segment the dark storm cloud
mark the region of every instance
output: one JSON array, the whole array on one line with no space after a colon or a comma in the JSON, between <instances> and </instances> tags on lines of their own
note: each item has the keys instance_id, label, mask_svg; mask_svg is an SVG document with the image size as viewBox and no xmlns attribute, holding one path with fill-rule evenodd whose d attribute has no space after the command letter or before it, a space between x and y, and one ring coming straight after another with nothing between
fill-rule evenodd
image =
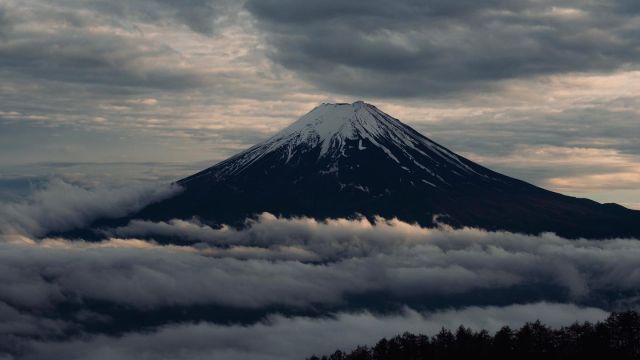
<instances>
[{"instance_id":1,"label":"dark storm cloud","mask_svg":"<svg viewBox=\"0 0 640 360\"><path fill-rule=\"evenodd\" d=\"M638 114L632 111L612 111L604 107L587 107L567 110L550 114L538 114L527 111L514 111L510 113L509 121L487 117L460 118L426 124L417 124L416 129L420 130L457 151L498 157L507 155L523 144L538 146L544 145L604 149L614 149L624 153L635 155L640 153L640 127L637 126ZM463 136L470 132L473 136Z\"/></svg>"},{"instance_id":2,"label":"dark storm cloud","mask_svg":"<svg viewBox=\"0 0 640 360\"><path fill-rule=\"evenodd\" d=\"M133 87L144 87L170 89L177 89L202 85L197 74L193 71L158 64L159 61L179 61L179 54L167 46L156 43L141 44L137 39L118 34L115 26L112 32L104 31L97 31L96 27L107 25L104 20L82 12L66 14L41 14L57 25L51 25L51 30L38 27L33 18L22 19L28 22L33 21L33 27L22 27L9 30L0 43L0 71L10 78L18 74L26 79L41 81L45 80L106 86ZM35 11L24 17L38 17L39 13ZM72 21L65 18L72 17Z\"/></svg>"},{"instance_id":3,"label":"dark storm cloud","mask_svg":"<svg viewBox=\"0 0 640 360\"><path fill-rule=\"evenodd\" d=\"M638 115L633 109L640 104L636 98L621 98L599 106L582 107L542 114L524 110L513 110L508 113L508 119L503 115L488 114L487 116L480 116L481 122L474 116L455 118L448 121L433 122L426 124L416 124L415 128L456 151L496 157L505 156L517 149L519 145L573 147L604 149L613 149L622 153L636 155L640 154L640 129Z\"/></svg>"},{"instance_id":4,"label":"dark storm cloud","mask_svg":"<svg viewBox=\"0 0 640 360\"><path fill-rule=\"evenodd\" d=\"M5 98L1 106L15 111L17 106L25 106L26 113L38 113L39 108L44 107L44 115L52 115L48 105L63 112L52 93L60 95L69 113L91 117L96 110L82 109L73 99L108 101L130 98L141 93L151 94L161 91L181 92L211 86L206 70L192 64L164 36L163 31L169 31L189 33L195 32L214 36L219 26L225 26L237 12L238 5L226 0L215 1L201 0L177 1L163 0L123 1L93 1L63 0L53 3L31 0L16 3L0 3L0 73L3 77ZM27 105L11 96L19 89L22 97L26 94L39 99Z\"/></svg>"},{"instance_id":5,"label":"dark storm cloud","mask_svg":"<svg viewBox=\"0 0 640 360\"><path fill-rule=\"evenodd\" d=\"M66 0L70 3L75 3L90 7L102 13L110 13L120 18L133 18L140 21L163 24L167 24L173 22L185 25L193 31L209 35L214 34L222 16L233 16L232 9L237 8L233 1L225 0L184 0L180 1L170 0L161 0L125 1L120 0L94 1L89 4L72 0Z\"/></svg>"},{"instance_id":6,"label":"dark storm cloud","mask_svg":"<svg viewBox=\"0 0 640 360\"><path fill-rule=\"evenodd\" d=\"M216 26L222 22L224 17L233 17L239 6L236 2L227 0L185 0L181 1L167 0L141 0L132 2L123 0L99 0L88 2L80 0L57 0L55 9L49 15L64 19L74 26L95 24L96 20L100 19L108 22L115 26L135 27L134 23L145 23L156 24L164 26L183 25L195 32L210 35L217 30ZM32 10L44 9L39 2L26 0L25 3L32 5ZM73 11L79 9L85 12Z\"/></svg>"},{"instance_id":7,"label":"dark storm cloud","mask_svg":"<svg viewBox=\"0 0 640 360\"><path fill-rule=\"evenodd\" d=\"M39 162L70 157L70 161L93 161L102 156L111 160L115 157L130 158L133 151L139 159L147 160L151 156L130 149L143 138L148 139L155 135L154 143L179 142L183 138L206 139L211 145L207 150L215 160L242 147L247 147L261 134L273 131L273 122L281 121L285 112L289 116L294 109L264 112L264 103L279 97L283 88L293 92L300 86L288 80L279 81L265 71L267 60L258 55L257 42L246 13L240 17L242 4L234 1L183 1L153 0L133 1L25 0L18 2L0 2L0 124L3 144L9 150L1 151L0 162L17 163L31 161L30 156L37 154ZM99 152L90 146L85 152L72 151L66 156L49 148L68 148L90 137L100 137L105 131L134 139L125 147L112 146ZM72 126L57 137L48 137L37 145L50 149L34 151L32 138L40 136L43 127ZM198 153L181 142L178 146L186 154ZM19 141L7 133L14 132L26 141ZM156 149L151 157L161 162ZM78 159L79 154L88 155L83 159ZM179 160L184 161L186 156L180 154ZM283 81L291 86L281 86Z\"/></svg>"},{"instance_id":8,"label":"dark storm cloud","mask_svg":"<svg viewBox=\"0 0 640 360\"><path fill-rule=\"evenodd\" d=\"M246 7L257 19L272 47L271 58L322 88L341 93L388 97L405 97L465 90L479 90L505 79L526 78L539 75L615 70L628 65L636 66L638 57L638 24L634 21L638 6L622 1L564 1L561 8L556 2L546 1L397 1L391 6L387 1L333 1L249 0Z\"/></svg>"},{"instance_id":9,"label":"dark storm cloud","mask_svg":"<svg viewBox=\"0 0 640 360\"><path fill-rule=\"evenodd\" d=\"M9 15L7 10L1 6L0 7L0 41L3 41L8 34L12 27L13 20Z\"/></svg>"}]
</instances>

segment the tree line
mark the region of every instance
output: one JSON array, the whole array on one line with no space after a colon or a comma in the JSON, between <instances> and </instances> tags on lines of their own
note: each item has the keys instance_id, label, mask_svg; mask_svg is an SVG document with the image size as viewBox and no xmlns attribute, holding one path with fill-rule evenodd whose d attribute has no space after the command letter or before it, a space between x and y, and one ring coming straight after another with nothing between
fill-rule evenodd
<instances>
[{"instance_id":1,"label":"tree line","mask_svg":"<svg viewBox=\"0 0 640 360\"><path fill-rule=\"evenodd\" d=\"M460 326L455 332L444 328L434 336L418 335L407 333L388 339L384 338L371 347L360 346L349 352L338 350L331 355L311 356L306 360L434 360L457 359L512 359L527 360L531 359L560 360L597 358L620 359L640 359L640 315L637 311L613 312L606 320L593 324L589 322L579 323L557 329L553 329L539 321L526 324L517 330L506 326L492 335L486 330L476 331Z\"/></svg>"}]
</instances>

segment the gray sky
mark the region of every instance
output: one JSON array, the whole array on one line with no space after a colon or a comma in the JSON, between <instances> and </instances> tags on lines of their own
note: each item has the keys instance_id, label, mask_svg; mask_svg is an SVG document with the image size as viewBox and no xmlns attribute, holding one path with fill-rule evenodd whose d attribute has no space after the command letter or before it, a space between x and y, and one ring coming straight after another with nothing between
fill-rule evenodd
<instances>
[{"instance_id":1,"label":"gray sky","mask_svg":"<svg viewBox=\"0 0 640 360\"><path fill-rule=\"evenodd\" d=\"M24 183L57 175L86 183L107 179L172 180L218 161L269 136L321 102L365 100L409 124L436 141L491 168L561 192L640 207L640 4L634 0L595 0L535 1L531 0L449 1L348 1L251 0L243 1L98 0L89 2L77 0L0 0L0 193L26 187Z\"/></svg>"}]
</instances>

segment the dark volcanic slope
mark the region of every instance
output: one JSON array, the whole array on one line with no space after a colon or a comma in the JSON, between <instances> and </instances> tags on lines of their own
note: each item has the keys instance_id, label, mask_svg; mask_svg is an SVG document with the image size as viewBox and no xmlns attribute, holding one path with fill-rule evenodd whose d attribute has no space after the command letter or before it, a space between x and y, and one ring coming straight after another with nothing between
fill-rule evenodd
<instances>
[{"instance_id":1,"label":"dark volcanic slope","mask_svg":"<svg viewBox=\"0 0 640 360\"><path fill-rule=\"evenodd\" d=\"M528 233L555 232L562 236L598 238L640 236L640 213L614 204L600 204L590 200L564 196L494 172L455 154L369 104L357 102L352 104L323 104L268 140L212 167L178 182L186 189L182 193L170 199L147 207L133 217L156 220L198 217L207 222L239 224L247 217L265 211L286 216L305 215L321 218L351 216L357 213L369 216L397 217L403 220L431 226L433 215L446 215L441 219L455 226L464 225L475 226L491 230L504 230Z\"/></svg>"}]
</instances>

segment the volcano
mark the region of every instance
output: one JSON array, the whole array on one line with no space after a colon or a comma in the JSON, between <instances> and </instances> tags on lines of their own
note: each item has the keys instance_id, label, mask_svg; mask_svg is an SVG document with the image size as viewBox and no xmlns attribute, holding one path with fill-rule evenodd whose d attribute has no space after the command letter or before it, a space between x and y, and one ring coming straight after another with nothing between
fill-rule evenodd
<instances>
[{"instance_id":1,"label":"volcano","mask_svg":"<svg viewBox=\"0 0 640 360\"><path fill-rule=\"evenodd\" d=\"M490 170L450 151L372 105L360 101L354 103L322 104L267 140L209 168L179 181L184 190L174 197L148 206L130 218L151 220L188 219L195 217L208 224L241 224L248 218L263 212L284 216L307 216L321 219L358 216L394 218L431 227L436 220L457 227L465 226L532 234L551 232L570 238L599 238L640 236L640 213L615 204L601 204L591 200L571 197L549 191Z\"/></svg>"}]
</instances>

